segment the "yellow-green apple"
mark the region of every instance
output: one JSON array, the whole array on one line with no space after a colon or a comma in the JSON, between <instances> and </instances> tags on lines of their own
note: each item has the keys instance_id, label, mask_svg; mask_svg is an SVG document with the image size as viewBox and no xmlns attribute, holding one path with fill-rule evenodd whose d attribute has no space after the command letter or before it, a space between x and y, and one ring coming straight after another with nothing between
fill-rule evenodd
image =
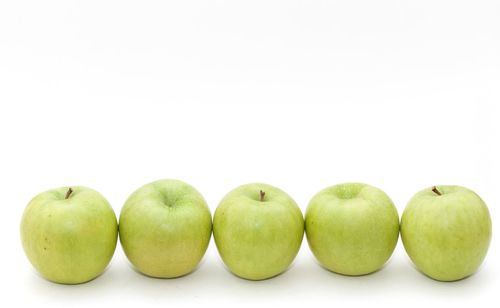
<instances>
[{"instance_id":1,"label":"yellow-green apple","mask_svg":"<svg viewBox=\"0 0 500 308\"><path fill-rule=\"evenodd\" d=\"M193 187L181 181L169 179L155 181L145 185L135 191L127 200L120 214L119 227L120 241L126 255L135 268L142 273L149 276L161 278L172 278L185 275L193 271L199 263L205 253L211 236L212 224L211 213L203 196Z\"/></svg>"},{"instance_id":2,"label":"yellow-green apple","mask_svg":"<svg viewBox=\"0 0 500 308\"><path fill-rule=\"evenodd\" d=\"M346 275L362 275L371 273L381 268L390 257L397 243L399 232L399 219L397 211L392 201L382 190L366 184L356 183L345 183L323 189L312 198L308 206L305 217L305 227L308 243L314 255L322 266L331 271Z\"/></svg>"},{"instance_id":3,"label":"yellow-green apple","mask_svg":"<svg viewBox=\"0 0 500 308\"><path fill-rule=\"evenodd\" d=\"M303 238L304 228L304 220L300 209L292 198L283 191L270 185L259 183L253 183L241 186L228 193L219 204L214 215L214 239L220 255L222 259L231 272L240 277L251 280L260 280L270 278L283 272L288 268L298 253Z\"/></svg>"},{"instance_id":4,"label":"yellow-green apple","mask_svg":"<svg viewBox=\"0 0 500 308\"><path fill-rule=\"evenodd\" d=\"M491 221L488 209L483 200L474 192L466 188L458 186L447 186L443 185L426 188L414 195L405 208L401 221L401 233L404 246L410 258L419 270L431 278L442 281L452 281L464 278L475 272L481 264L487 253L491 237Z\"/></svg>"},{"instance_id":5,"label":"yellow-green apple","mask_svg":"<svg viewBox=\"0 0 500 308\"><path fill-rule=\"evenodd\" d=\"M29 260L38 272L47 279L54 282L66 284L76 284L86 282L100 275L105 269L114 254L118 234L116 217L112 208L106 199L96 191L82 186L72 186L53 189L39 194L30 201L24 212L21 223L21 239L24 250Z\"/></svg>"}]
</instances>

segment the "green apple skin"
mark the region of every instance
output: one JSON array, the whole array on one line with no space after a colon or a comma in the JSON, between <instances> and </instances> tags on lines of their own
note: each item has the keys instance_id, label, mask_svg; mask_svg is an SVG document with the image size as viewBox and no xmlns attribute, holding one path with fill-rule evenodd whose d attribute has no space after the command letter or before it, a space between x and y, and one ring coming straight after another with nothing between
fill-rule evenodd
<instances>
[{"instance_id":1,"label":"green apple skin","mask_svg":"<svg viewBox=\"0 0 500 308\"><path fill-rule=\"evenodd\" d=\"M217 248L222 259L231 272L242 278L250 280L261 280L273 277L285 271L293 261L300 248L304 232L304 222L302 212L293 199L283 191L268 184L252 183L238 187L227 194L218 205L214 217L214 237ZM261 190L264 194L261 201Z\"/></svg>"},{"instance_id":2,"label":"green apple skin","mask_svg":"<svg viewBox=\"0 0 500 308\"><path fill-rule=\"evenodd\" d=\"M311 251L322 266L329 270L339 274L355 276L368 274L380 269L391 256L397 243L399 232L399 219L397 210L390 198L381 190L375 187L360 183L345 183L323 189L312 198L306 210L305 223L306 235Z\"/></svg>"},{"instance_id":3,"label":"green apple skin","mask_svg":"<svg viewBox=\"0 0 500 308\"><path fill-rule=\"evenodd\" d=\"M438 193L434 192L432 188L427 188L414 195L405 208L401 221L401 234L403 243L408 255L419 270L431 278L441 281L453 281L462 279L474 273L483 261L487 253L491 237L492 228L490 215L487 207L483 200L474 192L466 188L458 186L444 186L434 186Z\"/></svg>"},{"instance_id":4,"label":"green apple skin","mask_svg":"<svg viewBox=\"0 0 500 308\"><path fill-rule=\"evenodd\" d=\"M64 284L77 284L86 282L95 278L101 274L109 263L114 253L117 241L118 230L116 216L108 201L97 191L81 186L71 186L72 191L66 199L70 187L63 187L46 191L38 195L31 200L24 212L21 223L21 239L24 250L29 260L37 271L44 277L53 282Z\"/></svg>"},{"instance_id":5,"label":"green apple skin","mask_svg":"<svg viewBox=\"0 0 500 308\"><path fill-rule=\"evenodd\" d=\"M138 189L128 198L120 214L119 231L121 244L128 259L138 271L148 276L160 278L173 278L185 275L193 271L204 256L210 240L212 227L212 219L210 211L204 198L196 189L188 184L178 180L164 179L147 184Z\"/></svg>"}]
</instances>

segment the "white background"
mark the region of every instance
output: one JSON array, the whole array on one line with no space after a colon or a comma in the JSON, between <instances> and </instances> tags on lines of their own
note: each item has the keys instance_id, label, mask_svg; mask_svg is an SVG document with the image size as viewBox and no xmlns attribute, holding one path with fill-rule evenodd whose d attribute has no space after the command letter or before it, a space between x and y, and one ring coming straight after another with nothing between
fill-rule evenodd
<instances>
[{"instance_id":1,"label":"white background","mask_svg":"<svg viewBox=\"0 0 500 308\"><path fill-rule=\"evenodd\" d=\"M498 1L305 0L301 1L20 1L0 1L0 184L2 195L0 305L112 307L217 305L221 307L275 305L383 306L388 304L421 307L425 305L486 306L492 301L499 301L500 249L499 242L500 167L498 161L500 154L500 5ZM362 277L346 277L327 272L316 264L305 241L292 268L279 277L255 283L234 277L224 267L212 242L198 271L183 278L168 280L146 278L131 269L119 245L109 268L100 278L86 284L75 286L55 285L39 277L24 256L19 239L19 224L23 208L34 195L49 188L68 185L86 185L103 193L112 204L117 214L128 195L139 186L159 178L177 178L192 184L205 196L213 212L224 193L241 184L256 181L268 182L289 192L305 211L309 199L323 187L347 181L361 181L380 187L391 196L401 214L409 198L420 189L436 184L459 184L475 190L489 205L495 231L489 253L478 274L456 283L441 283L427 278L413 268L400 242L391 260L380 272Z\"/></svg>"}]
</instances>

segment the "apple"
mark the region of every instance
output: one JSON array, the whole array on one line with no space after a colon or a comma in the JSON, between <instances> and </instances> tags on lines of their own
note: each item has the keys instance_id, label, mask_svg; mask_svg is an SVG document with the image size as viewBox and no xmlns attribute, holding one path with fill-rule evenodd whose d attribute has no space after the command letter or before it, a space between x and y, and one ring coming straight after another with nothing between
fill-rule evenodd
<instances>
[{"instance_id":1,"label":"apple","mask_svg":"<svg viewBox=\"0 0 500 308\"><path fill-rule=\"evenodd\" d=\"M64 284L79 284L93 279L101 274L109 263L115 251L118 231L115 213L106 199L96 191L82 186L72 186L53 189L39 194L30 201L23 214L21 224L21 241L27 257L34 267L42 276L51 281Z\"/></svg>"},{"instance_id":2,"label":"apple","mask_svg":"<svg viewBox=\"0 0 500 308\"><path fill-rule=\"evenodd\" d=\"M427 188L414 195L405 208L401 221L401 230L402 240L406 251L410 258L419 270L431 278L442 281L453 281L462 279L474 273L485 258L490 242L492 229L490 215L487 207L483 200L474 192L464 187L443 185Z\"/></svg>"},{"instance_id":3,"label":"apple","mask_svg":"<svg viewBox=\"0 0 500 308\"><path fill-rule=\"evenodd\" d=\"M221 258L230 271L239 277L251 280L260 280L270 278L284 272L290 265L298 253L303 238L304 228L304 220L300 209L292 198L283 191L270 185L259 183L253 183L240 186L227 194L218 205L214 217L214 239Z\"/></svg>"},{"instance_id":4,"label":"apple","mask_svg":"<svg viewBox=\"0 0 500 308\"><path fill-rule=\"evenodd\" d=\"M121 244L128 259L138 271L148 276L160 278L172 278L185 275L193 271L199 263L204 255L211 237L212 223L211 214L206 202L201 194L193 187L181 181L170 179L164 179L147 184L138 189L129 197L121 211L119 223L119 232Z\"/></svg>"},{"instance_id":5,"label":"apple","mask_svg":"<svg viewBox=\"0 0 500 308\"><path fill-rule=\"evenodd\" d=\"M380 269L391 256L397 243L399 232L399 219L397 210L390 198L380 189L366 184L358 183L345 183L323 189L312 198L307 208L305 218L305 230L308 243L314 255L322 266L331 271L341 274L354 276L368 274Z\"/></svg>"}]
</instances>

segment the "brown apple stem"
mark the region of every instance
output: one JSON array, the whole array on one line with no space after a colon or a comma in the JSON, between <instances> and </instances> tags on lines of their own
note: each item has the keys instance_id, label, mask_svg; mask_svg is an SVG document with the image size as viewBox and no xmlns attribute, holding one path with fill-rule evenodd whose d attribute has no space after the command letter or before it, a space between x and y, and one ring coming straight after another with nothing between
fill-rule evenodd
<instances>
[{"instance_id":1,"label":"brown apple stem","mask_svg":"<svg viewBox=\"0 0 500 308\"><path fill-rule=\"evenodd\" d=\"M265 191L264 193L261 189L260 192L260 200L261 202L264 201Z\"/></svg>"},{"instance_id":2,"label":"brown apple stem","mask_svg":"<svg viewBox=\"0 0 500 308\"><path fill-rule=\"evenodd\" d=\"M442 195L442 193L438 190L436 186L433 186L432 191L438 195Z\"/></svg>"},{"instance_id":3,"label":"brown apple stem","mask_svg":"<svg viewBox=\"0 0 500 308\"><path fill-rule=\"evenodd\" d=\"M68 199L72 193L73 192L72 188L69 188L65 196L65 199Z\"/></svg>"}]
</instances>

